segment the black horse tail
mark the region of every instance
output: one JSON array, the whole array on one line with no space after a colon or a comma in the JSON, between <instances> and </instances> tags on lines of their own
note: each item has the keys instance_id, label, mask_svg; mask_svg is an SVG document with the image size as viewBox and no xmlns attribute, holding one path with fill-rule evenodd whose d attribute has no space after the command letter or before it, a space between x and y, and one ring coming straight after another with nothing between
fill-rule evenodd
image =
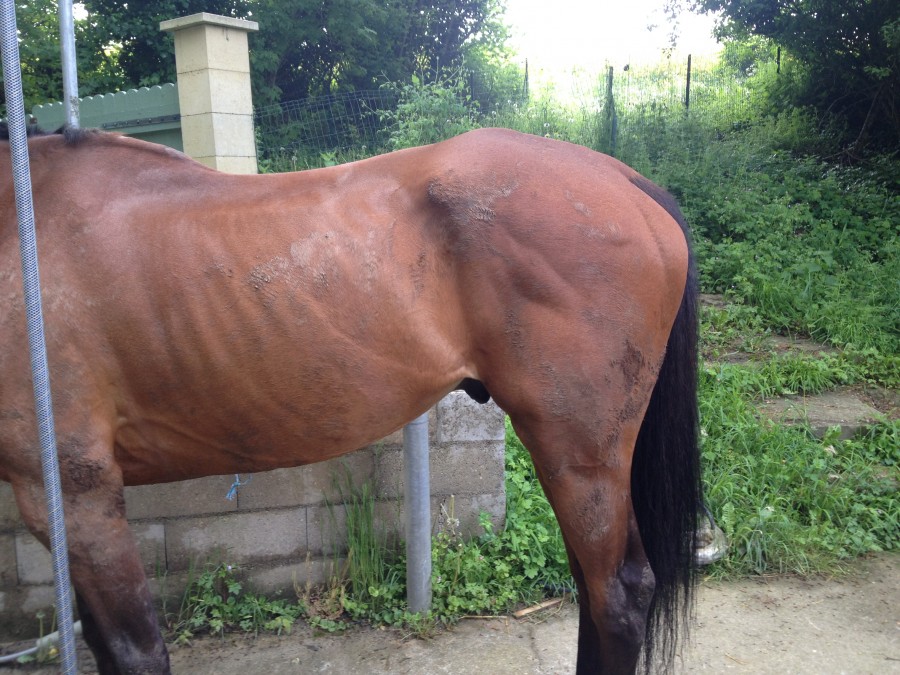
<instances>
[{"instance_id":1,"label":"black horse tail","mask_svg":"<svg viewBox=\"0 0 900 675\"><path fill-rule=\"evenodd\" d=\"M654 597L650 608L644 645L644 663L649 673L656 659L664 664L666 673L671 671L679 635L685 633L692 613L695 576L694 553L696 545L697 516L702 507L702 489L698 443L699 421L697 395L698 283L688 227L674 197L645 179L636 179L634 184L664 208L681 227L689 246L689 265L683 298L669 337L666 354L636 442L631 479L633 505L643 545L656 581Z\"/></svg>"}]
</instances>

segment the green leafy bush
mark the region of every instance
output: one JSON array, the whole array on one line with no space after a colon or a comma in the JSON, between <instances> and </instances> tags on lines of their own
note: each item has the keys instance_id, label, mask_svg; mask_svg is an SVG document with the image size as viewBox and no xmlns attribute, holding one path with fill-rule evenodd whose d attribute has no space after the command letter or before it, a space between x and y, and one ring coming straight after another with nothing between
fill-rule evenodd
<instances>
[{"instance_id":1,"label":"green leafy bush","mask_svg":"<svg viewBox=\"0 0 900 675\"><path fill-rule=\"evenodd\" d=\"M229 563L208 564L200 574L192 578L184 594L179 612L173 623L173 628L177 642L189 642L191 636L201 632L222 636L225 631L234 630L257 633L261 630L280 632L289 632L297 618L305 613L304 607L298 603L280 599L271 600L264 596L246 592L237 577L238 569Z\"/></svg>"},{"instance_id":2,"label":"green leafy bush","mask_svg":"<svg viewBox=\"0 0 900 675\"><path fill-rule=\"evenodd\" d=\"M397 149L425 145L447 139L477 127L475 108L466 92L465 83L459 75L449 74L427 82L415 74L410 83L389 83L384 86L395 91L399 102L394 109L380 111L381 120L387 124L390 148Z\"/></svg>"}]
</instances>

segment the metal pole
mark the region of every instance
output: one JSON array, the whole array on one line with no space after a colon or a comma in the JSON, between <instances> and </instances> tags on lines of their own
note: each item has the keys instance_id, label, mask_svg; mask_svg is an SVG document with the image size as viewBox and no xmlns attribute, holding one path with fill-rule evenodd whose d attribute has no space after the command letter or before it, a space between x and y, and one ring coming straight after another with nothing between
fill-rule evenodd
<instances>
[{"instance_id":1,"label":"metal pole","mask_svg":"<svg viewBox=\"0 0 900 675\"><path fill-rule=\"evenodd\" d=\"M19 232L26 314L43 477L47 501L49 534L61 641L62 673L74 675L77 668L72 613L66 536L49 378L42 312L25 114L14 0L2 0L2 13L0 17L0 38L7 109L7 120Z\"/></svg>"},{"instance_id":2,"label":"metal pole","mask_svg":"<svg viewBox=\"0 0 900 675\"><path fill-rule=\"evenodd\" d=\"M692 55L688 54L687 59L687 69L686 78L685 93L684 104L686 109L689 109L690 105L691 72L691 56Z\"/></svg>"},{"instance_id":3,"label":"metal pole","mask_svg":"<svg viewBox=\"0 0 900 675\"><path fill-rule=\"evenodd\" d=\"M403 443L407 568L407 595L409 611L413 613L427 612L431 606L431 535L428 416L426 412L403 428Z\"/></svg>"},{"instance_id":4,"label":"metal pole","mask_svg":"<svg viewBox=\"0 0 900 675\"><path fill-rule=\"evenodd\" d=\"M73 8L72 0L60 0L58 12L60 23L61 51L63 86L63 95L66 123L69 127L76 128L80 127L80 119L77 72L77 63L75 46Z\"/></svg>"}]
</instances>

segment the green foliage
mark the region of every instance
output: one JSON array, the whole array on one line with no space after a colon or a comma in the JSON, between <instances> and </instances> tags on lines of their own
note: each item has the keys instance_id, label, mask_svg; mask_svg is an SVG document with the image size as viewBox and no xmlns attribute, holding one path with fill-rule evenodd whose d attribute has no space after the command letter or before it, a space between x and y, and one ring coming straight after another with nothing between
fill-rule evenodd
<instances>
[{"instance_id":1,"label":"green foliage","mask_svg":"<svg viewBox=\"0 0 900 675\"><path fill-rule=\"evenodd\" d=\"M548 592L555 593L573 589L564 544L553 512L542 491L529 455L507 422L506 485L507 505L505 526L496 534L487 513L479 519L483 535L467 540L461 536L451 505L444 518L444 527L433 541L433 613L440 621L451 622L463 614L502 613L518 603L538 600Z\"/></svg>"},{"instance_id":2,"label":"green foliage","mask_svg":"<svg viewBox=\"0 0 900 675\"><path fill-rule=\"evenodd\" d=\"M387 128L391 149L398 149L423 145L441 141L475 128L474 113L462 79L458 73L428 82L418 75L413 75L409 83L384 85L396 93L398 102L395 109L380 111L380 115Z\"/></svg>"},{"instance_id":3,"label":"green foliage","mask_svg":"<svg viewBox=\"0 0 900 675\"><path fill-rule=\"evenodd\" d=\"M83 0L83 5L88 14L82 38L78 43L78 50L97 54L106 53L121 74L117 89L141 86L150 86L175 81L174 39L171 33L162 33L159 28L160 22L201 12L242 18L244 1L238 0L153 0L149 2L125 2L121 0Z\"/></svg>"},{"instance_id":4,"label":"green foliage","mask_svg":"<svg viewBox=\"0 0 900 675\"><path fill-rule=\"evenodd\" d=\"M366 618L381 623L397 623L404 616L400 604L405 597L404 572L395 563L397 556L394 548L390 546L385 531L375 516L375 500L370 483L365 482L359 488L353 485L348 471L338 486L346 522L347 539L346 592L340 594L341 607L354 619Z\"/></svg>"},{"instance_id":5,"label":"green foliage","mask_svg":"<svg viewBox=\"0 0 900 675\"><path fill-rule=\"evenodd\" d=\"M246 592L237 577L237 568L227 563L208 564L203 571L191 580L184 594L179 612L172 625L178 643L188 643L192 635L203 632L215 635L223 635L225 631L236 630L257 633L261 630L274 631L278 633L289 632L297 618L306 613L302 605L284 600L270 600L261 595Z\"/></svg>"},{"instance_id":6,"label":"green foliage","mask_svg":"<svg viewBox=\"0 0 900 675\"><path fill-rule=\"evenodd\" d=\"M870 552L896 548L898 511L897 422L884 422L874 427L865 438L841 442L829 434L823 441L813 438L802 428L788 427L760 420L751 402L752 393L760 394L757 372L742 366L706 367L701 376L701 410L705 491L707 502L731 543L728 555L713 567L713 574L724 575L770 572L816 573L831 569L840 561ZM788 380L778 380L771 390L788 390L796 385Z\"/></svg>"},{"instance_id":7,"label":"green foliage","mask_svg":"<svg viewBox=\"0 0 900 675\"><path fill-rule=\"evenodd\" d=\"M23 93L26 111L30 111L34 105L62 99L63 94L58 3L52 0L36 0L27 2L16 2L16 18L19 37L19 46ZM79 93L83 96L117 90L122 79L122 74L117 62L114 50L81 48L82 43L87 40L92 27L87 20L75 20L75 39L80 48L76 51ZM0 111L5 117L5 91L0 87Z\"/></svg>"},{"instance_id":8,"label":"green foliage","mask_svg":"<svg viewBox=\"0 0 900 675\"><path fill-rule=\"evenodd\" d=\"M411 627L417 632L427 632L434 622L451 623L468 614L501 613L520 603L540 599L549 589L555 593L572 588L564 545L552 511L541 490L528 454L508 425L506 468L507 513L505 526L496 533L489 516L483 513L479 521L481 536L466 538L462 535L452 499L442 508L441 529L432 541L432 610L426 618L409 614L405 604L405 557L402 547L391 548L374 532L374 498L368 488L347 489L342 498L348 506L348 565L346 579L337 595L342 607L351 618ZM361 548L368 552L365 564L352 564Z\"/></svg>"},{"instance_id":9,"label":"green foliage","mask_svg":"<svg viewBox=\"0 0 900 675\"><path fill-rule=\"evenodd\" d=\"M682 4L706 10L721 12L720 37L740 41L750 36L762 37L785 49L784 62L796 61L790 78L791 88L773 91L783 101L799 107L810 105L822 113L839 118L849 131L846 140L856 152L869 144L874 147L886 143L895 148L900 140L900 116L897 111L900 98L900 8L894 0L798 0L789 3L766 0L698 0L682 3L670 0L670 5Z\"/></svg>"},{"instance_id":10,"label":"green foliage","mask_svg":"<svg viewBox=\"0 0 900 675\"><path fill-rule=\"evenodd\" d=\"M482 537L466 541L459 532L459 522L455 517L452 497L450 504L443 513L443 528L432 540L432 617L443 622L453 622L461 616L469 614L500 613L515 603L519 596L512 570L504 560L494 557L496 541L489 518L484 514L480 522L485 531Z\"/></svg>"},{"instance_id":11,"label":"green foliage","mask_svg":"<svg viewBox=\"0 0 900 675\"><path fill-rule=\"evenodd\" d=\"M79 51L90 59L83 73L88 83L104 76L111 90L174 81L175 70L172 35L159 32L160 21L204 12L258 21L261 31L250 35L251 77L255 104L264 105L340 91L371 89L384 80L401 81L420 70L459 66L465 63L492 81L495 63L505 63L507 29L503 21L503 4L497 0L450 0L435 4L418 0L397 0L387 3L370 0L335 0L325 3L314 0L154 0L150 3L121 0L84 0L88 18L80 22ZM44 58L33 69L42 100L59 98L53 85L59 70L42 66L53 55L53 36L38 19L33 25L41 29L27 47ZM28 25L41 14L51 15L56 9L56 2L42 0L21 4L20 24Z\"/></svg>"}]
</instances>

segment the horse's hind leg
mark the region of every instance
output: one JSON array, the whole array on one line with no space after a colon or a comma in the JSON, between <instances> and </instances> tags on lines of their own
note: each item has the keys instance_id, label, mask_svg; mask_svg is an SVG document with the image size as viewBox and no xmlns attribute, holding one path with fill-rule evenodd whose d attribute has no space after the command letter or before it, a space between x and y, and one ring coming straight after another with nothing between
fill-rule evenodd
<instances>
[{"instance_id":1,"label":"horse's hind leg","mask_svg":"<svg viewBox=\"0 0 900 675\"><path fill-rule=\"evenodd\" d=\"M123 486L118 468L111 459L111 446L99 447L70 436L61 440L59 450L71 576L75 588L84 637L96 657L99 673L169 673L169 663L139 555L125 517ZM31 531L46 545L48 541L46 509L40 484L14 481L13 485L22 516Z\"/></svg>"},{"instance_id":2,"label":"horse's hind leg","mask_svg":"<svg viewBox=\"0 0 900 675\"><path fill-rule=\"evenodd\" d=\"M656 583L642 545L631 499L631 471L634 448L665 350L665 332L638 325L625 332L613 324L603 330L586 330L583 324L559 322L557 332L532 331L520 349L528 358L504 359L501 367L488 371L488 389L509 415L514 428L533 459L538 476L557 517L566 545L581 604L578 673L633 673L639 660Z\"/></svg>"},{"instance_id":3,"label":"horse's hind leg","mask_svg":"<svg viewBox=\"0 0 900 675\"><path fill-rule=\"evenodd\" d=\"M579 592L580 616L577 673L632 673L636 668L646 628L646 620L654 589L653 576L642 547L630 499L630 447L635 431L624 429L620 439L608 443L602 453L596 446L598 440L578 431L578 424L548 424L513 420L514 426L533 457L540 480L557 516L566 544L571 570ZM589 455L596 457L593 461L586 461ZM593 446L596 452L585 452Z\"/></svg>"}]
</instances>

